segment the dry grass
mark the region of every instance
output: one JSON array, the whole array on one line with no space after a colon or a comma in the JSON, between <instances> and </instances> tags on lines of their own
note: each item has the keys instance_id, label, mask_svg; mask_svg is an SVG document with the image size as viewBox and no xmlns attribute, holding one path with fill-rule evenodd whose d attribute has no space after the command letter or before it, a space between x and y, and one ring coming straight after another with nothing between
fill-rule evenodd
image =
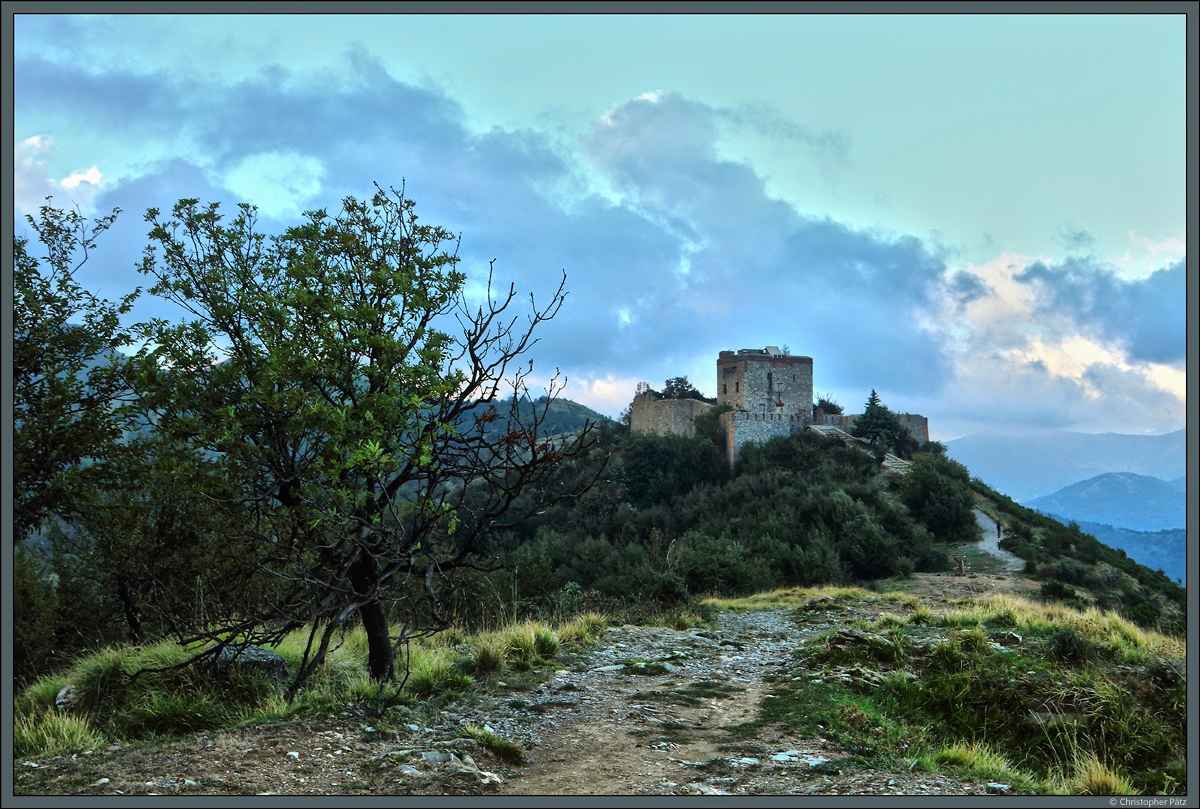
<instances>
[{"instance_id":1,"label":"dry grass","mask_svg":"<svg viewBox=\"0 0 1200 809\"><path fill-rule=\"evenodd\" d=\"M1100 796L1105 795L1134 795L1139 794L1130 781L1117 771L1108 767L1093 753L1075 758L1073 765L1073 772L1069 775L1059 772L1048 781L1047 788L1051 794Z\"/></svg>"},{"instance_id":2,"label":"dry grass","mask_svg":"<svg viewBox=\"0 0 1200 809\"><path fill-rule=\"evenodd\" d=\"M904 596L893 593L878 594L856 587L820 586L803 588L798 587L782 588L739 598L712 598L704 599L703 603L722 609L735 610L752 610L801 607L813 599L829 598L834 599L852 599L870 601L880 600L891 601L903 600Z\"/></svg>"}]
</instances>

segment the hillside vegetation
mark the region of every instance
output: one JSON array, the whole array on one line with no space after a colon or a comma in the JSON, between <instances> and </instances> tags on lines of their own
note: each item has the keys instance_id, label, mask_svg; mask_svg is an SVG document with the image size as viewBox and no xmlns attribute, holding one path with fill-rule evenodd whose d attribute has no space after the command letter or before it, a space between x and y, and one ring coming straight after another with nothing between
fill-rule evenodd
<instances>
[{"instance_id":1,"label":"hillside vegetation","mask_svg":"<svg viewBox=\"0 0 1200 809\"><path fill-rule=\"evenodd\" d=\"M1045 596L1070 605L1111 610L1146 628L1180 636L1184 633L1184 591L1159 572L1148 569L1079 530L1021 506L971 477L964 466L932 453L916 453L908 475L885 474L878 460L862 449L807 433L745 448L741 462L732 471L711 437L686 438L633 435L617 425L604 425L599 443L583 456L562 463L555 474L522 495L509 510L521 514L529 503L552 501L555 490L573 492L598 479L582 496L561 500L513 526L495 531L481 544L481 557L496 571L457 571L451 584L451 609L459 626L488 626L501 617L559 617L566 611L592 606L634 617L661 611L688 612L697 598L714 595L738 596L779 587L862 582L921 572L950 571L954 545L979 536L972 509L979 507L1003 526L1002 546L1026 562L1025 572L1040 577ZM68 665L74 654L127 638L126 609L110 578L83 566L81 557L22 548L16 568L18 673L27 678ZM188 542L218 544L220 525L196 520L188 529L215 532ZM578 429L579 414L566 407L554 412L564 433ZM472 507L469 489L463 507Z\"/></svg>"},{"instance_id":2,"label":"hillside vegetation","mask_svg":"<svg viewBox=\"0 0 1200 809\"><path fill-rule=\"evenodd\" d=\"M546 678L561 653L593 641L603 623L649 622L684 628L708 622L716 609L790 609L795 621L833 621L846 609L843 631L826 631L795 647L798 675L777 680L756 719L728 732L747 741L770 726L825 735L850 753L839 767L959 773L982 780L1001 779L1023 792L1179 792L1186 789L1183 755L1183 590L1080 531L1020 506L970 477L965 467L932 453L917 453L907 475L884 474L876 456L810 433L747 448L733 471L711 440L637 436L607 425L593 450L567 463L543 486L567 488L600 474L591 489L495 534L485 549L499 569L459 574L453 582L455 630L413 643L404 688L391 694L368 677L361 660L362 633L345 634L306 688L291 702L269 681L232 672L216 679L173 668L190 654L170 642L81 654L30 685L18 700L17 756L36 757L96 748L104 744L333 714L356 702L380 727L478 697L502 678L508 690ZM952 554L979 535L973 509L983 509L1003 527L1003 546L1024 560L1027 573L1040 581L1040 603L1008 597L927 605L903 594L914 573L950 575ZM67 683L79 690L82 713L63 714L53 708L55 695ZM296 666L307 632L301 627L276 650ZM52 599L37 602L53 620L53 608L81 609ZM79 589L96 611L106 608L101 594ZM491 740L511 761L521 761L521 751Z\"/></svg>"},{"instance_id":3,"label":"hillside vegetation","mask_svg":"<svg viewBox=\"0 0 1200 809\"><path fill-rule=\"evenodd\" d=\"M951 570L954 545L979 536L972 510L980 507L1003 527L1002 546L1025 561L1025 572L1043 579L1046 597L1113 610L1144 627L1182 636L1184 629L1184 591L1162 574L1144 567L1079 530L1021 506L976 479L962 465L933 453L915 453L907 475L885 474L878 460L866 451L809 433L746 447L736 469L731 470L712 437L682 438L626 434L612 427L588 455L570 462L549 486L566 485L594 474L598 464L606 464L598 482L583 496L546 509L492 539L486 548L505 568L480 579L486 593L507 594L507 609L549 610L570 593L588 593L592 599L619 602L632 608L653 602L662 608L684 607L693 598L716 594L736 596L778 587L861 582L913 573Z\"/></svg>"}]
</instances>

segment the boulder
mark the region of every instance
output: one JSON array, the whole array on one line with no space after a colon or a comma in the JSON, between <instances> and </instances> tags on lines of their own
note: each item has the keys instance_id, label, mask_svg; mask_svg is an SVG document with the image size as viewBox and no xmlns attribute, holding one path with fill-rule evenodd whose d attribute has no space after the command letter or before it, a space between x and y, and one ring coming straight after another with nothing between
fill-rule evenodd
<instances>
[{"instance_id":1,"label":"boulder","mask_svg":"<svg viewBox=\"0 0 1200 809\"><path fill-rule=\"evenodd\" d=\"M56 709L66 712L72 711L76 707L78 700L78 692L74 685L65 685L58 693L55 700Z\"/></svg>"},{"instance_id":2,"label":"boulder","mask_svg":"<svg viewBox=\"0 0 1200 809\"><path fill-rule=\"evenodd\" d=\"M255 671L262 672L275 679L286 679L288 675L286 661L278 654L265 648L254 646L238 646L230 645L221 649L216 658L216 662L219 667L236 666Z\"/></svg>"}]
</instances>

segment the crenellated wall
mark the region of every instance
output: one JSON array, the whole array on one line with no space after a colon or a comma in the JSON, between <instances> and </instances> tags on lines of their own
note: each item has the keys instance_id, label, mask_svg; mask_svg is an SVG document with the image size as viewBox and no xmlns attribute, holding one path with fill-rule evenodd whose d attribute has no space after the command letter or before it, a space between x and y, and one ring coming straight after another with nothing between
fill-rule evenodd
<instances>
[{"instance_id":1,"label":"crenellated wall","mask_svg":"<svg viewBox=\"0 0 1200 809\"><path fill-rule=\"evenodd\" d=\"M786 354L775 346L720 352L717 361L717 404L726 404L734 409L718 417L729 451L731 467L736 462L745 443L763 443L775 437L791 435L814 423L836 426L849 432L858 416L813 414L813 359L809 357ZM714 405L694 399L656 399L646 383L641 383L631 405L630 424L632 432L691 437L695 432L693 417ZM923 415L895 414L918 443L923 445L929 441L928 420Z\"/></svg>"},{"instance_id":2,"label":"crenellated wall","mask_svg":"<svg viewBox=\"0 0 1200 809\"><path fill-rule=\"evenodd\" d=\"M898 413L895 415L900 424L907 429L919 445L923 445L929 441L928 418L918 414ZM854 424L861 414L845 415L823 414L814 418L814 423L837 427L846 431L850 432Z\"/></svg>"},{"instance_id":3,"label":"crenellated wall","mask_svg":"<svg viewBox=\"0 0 1200 809\"><path fill-rule=\"evenodd\" d=\"M785 355L777 348L770 346L764 349L742 349L737 352L721 350L717 362L717 403L730 405L734 410L765 414L782 414L811 418L813 399L813 361L811 357Z\"/></svg>"},{"instance_id":4,"label":"crenellated wall","mask_svg":"<svg viewBox=\"0 0 1200 809\"><path fill-rule=\"evenodd\" d=\"M782 414L755 413L743 410L735 410L721 414L718 418L728 448L731 467L739 460L742 447L745 443L762 444L775 437L788 436L805 429L806 420L798 416Z\"/></svg>"}]
</instances>

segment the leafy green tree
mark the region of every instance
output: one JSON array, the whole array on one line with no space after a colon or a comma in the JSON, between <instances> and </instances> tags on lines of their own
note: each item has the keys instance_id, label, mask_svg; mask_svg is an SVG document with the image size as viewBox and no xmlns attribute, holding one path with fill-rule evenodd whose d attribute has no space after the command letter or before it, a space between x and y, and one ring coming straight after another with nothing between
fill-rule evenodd
<instances>
[{"instance_id":1,"label":"leafy green tree","mask_svg":"<svg viewBox=\"0 0 1200 809\"><path fill-rule=\"evenodd\" d=\"M867 439L872 447L885 452L894 452L901 457L907 458L919 447L907 429L900 422L896 415L881 402L873 388L863 414L856 419L850 433L857 437Z\"/></svg>"},{"instance_id":2,"label":"leafy green tree","mask_svg":"<svg viewBox=\"0 0 1200 809\"><path fill-rule=\"evenodd\" d=\"M814 406L814 409L830 415L839 415L843 414L843 407L833 399L831 394L824 394L819 396L817 401Z\"/></svg>"},{"instance_id":3,"label":"leafy green tree","mask_svg":"<svg viewBox=\"0 0 1200 809\"><path fill-rule=\"evenodd\" d=\"M156 208L147 212L151 241L140 269L158 280L152 292L184 307L193 319L175 325L157 319L139 327L149 346L140 356L143 405L163 435L216 462L239 502L229 504L243 517L235 541L244 568L277 584L251 610L217 626L193 626L183 639L273 643L293 628L310 626L308 646L289 694L319 665L336 634L356 618L366 630L368 670L382 685L393 679L395 654L410 638L449 626L439 594L451 571L477 565L473 551L486 534L524 515L505 513L520 493L590 442L590 425L568 441L548 440L539 428L561 386L556 376L540 405L526 407L529 365L523 364L537 326L557 314L565 297L562 284L544 307L534 305L523 326L507 310L516 292L493 296L490 280L483 305L468 302L453 233L420 223L403 191L378 189L368 203L347 197L337 215L308 211L304 223L270 239L258 230L255 209L244 204L227 223L216 205L185 198L164 218Z\"/></svg>"},{"instance_id":4,"label":"leafy green tree","mask_svg":"<svg viewBox=\"0 0 1200 809\"><path fill-rule=\"evenodd\" d=\"M130 424L121 406L130 391L127 364L118 350L130 343L130 334L121 328L120 316L129 312L138 290L113 303L100 299L80 286L74 277L95 249L98 237L113 224L120 210L89 223L79 212L59 209L47 204L25 220L37 238L37 245L22 237L14 237L13 447L14 497L13 510L14 540L21 541L37 531L51 516L70 520L83 509L85 488L75 476L84 466L103 459Z\"/></svg>"},{"instance_id":5,"label":"leafy green tree","mask_svg":"<svg viewBox=\"0 0 1200 809\"><path fill-rule=\"evenodd\" d=\"M925 526L936 539L943 542L957 541L977 535L978 529L973 511L975 499L966 468L954 461L936 455L922 453L913 458L909 469L900 482L900 496L919 523Z\"/></svg>"},{"instance_id":6,"label":"leafy green tree","mask_svg":"<svg viewBox=\"0 0 1200 809\"><path fill-rule=\"evenodd\" d=\"M700 394L686 377L674 377L665 381L664 387L662 393L665 398L681 399L688 398L701 398Z\"/></svg>"},{"instance_id":7,"label":"leafy green tree","mask_svg":"<svg viewBox=\"0 0 1200 809\"><path fill-rule=\"evenodd\" d=\"M215 624L242 615L257 599L266 597L275 584L244 567L238 536L247 515L239 511L237 493L223 474L219 460L202 455L182 444L150 431L117 447L90 509L72 524L72 531L56 540L55 547L84 561L80 574L114 607L130 641L137 644L167 634L185 634L192 624Z\"/></svg>"},{"instance_id":8,"label":"leafy green tree","mask_svg":"<svg viewBox=\"0 0 1200 809\"><path fill-rule=\"evenodd\" d=\"M732 410L732 406L727 404L720 404L712 407L696 415L693 419L695 430L694 438L699 441L711 443L719 449L722 454L726 454L726 437L720 427L719 417L723 414Z\"/></svg>"},{"instance_id":9,"label":"leafy green tree","mask_svg":"<svg viewBox=\"0 0 1200 809\"><path fill-rule=\"evenodd\" d=\"M851 430L852 435L868 440L872 447L880 445L888 449L895 437L894 426L894 415L881 401L873 388L866 404L863 414L856 419Z\"/></svg>"}]
</instances>

